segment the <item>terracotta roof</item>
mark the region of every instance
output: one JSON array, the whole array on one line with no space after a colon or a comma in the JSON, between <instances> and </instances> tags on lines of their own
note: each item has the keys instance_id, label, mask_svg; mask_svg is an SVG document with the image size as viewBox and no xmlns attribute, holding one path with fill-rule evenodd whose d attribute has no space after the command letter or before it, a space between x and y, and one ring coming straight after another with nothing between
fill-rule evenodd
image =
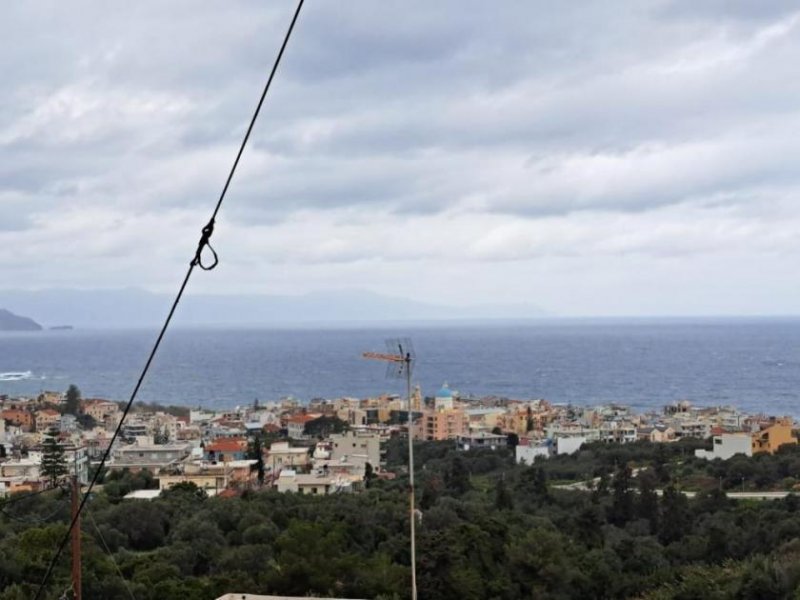
<instances>
[{"instance_id":1,"label":"terracotta roof","mask_svg":"<svg viewBox=\"0 0 800 600\"><path fill-rule=\"evenodd\" d=\"M205 449L208 452L240 452L247 449L247 441L239 438L220 438L207 445Z\"/></svg>"},{"instance_id":2,"label":"terracotta roof","mask_svg":"<svg viewBox=\"0 0 800 600\"><path fill-rule=\"evenodd\" d=\"M36 415L38 416L43 415L52 416L56 416L60 414L59 412L53 409L52 409L47 408L36 411Z\"/></svg>"},{"instance_id":3,"label":"terracotta roof","mask_svg":"<svg viewBox=\"0 0 800 600\"><path fill-rule=\"evenodd\" d=\"M314 420L319 417L306 414L299 414L288 418L286 422L295 423L300 423L304 424L310 421Z\"/></svg>"},{"instance_id":4,"label":"terracotta roof","mask_svg":"<svg viewBox=\"0 0 800 600\"><path fill-rule=\"evenodd\" d=\"M6 418L8 418L8 415L27 415L31 414L27 411L22 409L4 409L1 414Z\"/></svg>"},{"instance_id":5,"label":"terracotta roof","mask_svg":"<svg viewBox=\"0 0 800 600\"><path fill-rule=\"evenodd\" d=\"M101 399L86 399L81 402L82 406L87 406L103 404L117 404L114 402L109 400Z\"/></svg>"}]
</instances>

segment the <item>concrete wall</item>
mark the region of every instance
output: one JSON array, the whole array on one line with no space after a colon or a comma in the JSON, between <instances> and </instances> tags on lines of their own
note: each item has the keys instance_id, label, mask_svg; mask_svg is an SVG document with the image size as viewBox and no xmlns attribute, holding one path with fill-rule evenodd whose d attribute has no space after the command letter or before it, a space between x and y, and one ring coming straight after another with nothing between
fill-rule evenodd
<instances>
[{"instance_id":1,"label":"concrete wall","mask_svg":"<svg viewBox=\"0 0 800 600\"><path fill-rule=\"evenodd\" d=\"M713 447L711 451L705 450L695 450L695 457L711 460L718 458L726 460L737 454L742 454L746 456L752 456L752 440L750 435L744 434L723 434L722 436L713 436Z\"/></svg>"}]
</instances>

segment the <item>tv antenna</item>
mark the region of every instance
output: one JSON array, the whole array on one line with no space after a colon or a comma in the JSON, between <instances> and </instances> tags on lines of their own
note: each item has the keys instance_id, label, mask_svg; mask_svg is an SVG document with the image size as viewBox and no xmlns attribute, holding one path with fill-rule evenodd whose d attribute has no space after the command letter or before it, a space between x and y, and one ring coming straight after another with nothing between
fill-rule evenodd
<instances>
[{"instance_id":1,"label":"tv antenna","mask_svg":"<svg viewBox=\"0 0 800 600\"><path fill-rule=\"evenodd\" d=\"M361 355L365 358L388 362L386 374L387 378L406 380L406 394L408 405L408 417L407 422L409 457L409 495L410 517L410 555L412 582L412 600L417 600L415 541L415 500L414 477L413 440L413 411L411 381L412 371L416 358L411 340L407 338L394 338L386 340L387 353L365 352Z\"/></svg>"}]
</instances>

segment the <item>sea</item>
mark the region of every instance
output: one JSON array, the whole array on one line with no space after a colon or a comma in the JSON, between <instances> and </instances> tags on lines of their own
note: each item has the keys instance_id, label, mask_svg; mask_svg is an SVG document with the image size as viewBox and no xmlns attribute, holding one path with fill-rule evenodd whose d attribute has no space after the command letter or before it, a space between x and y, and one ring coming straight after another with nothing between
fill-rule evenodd
<instances>
[{"instance_id":1,"label":"sea","mask_svg":"<svg viewBox=\"0 0 800 600\"><path fill-rule=\"evenodd\" d=\"M521 322L441 323L219 329L170 329L137 398L149 402L216 409L293 397L305 402L313 398L367 397L385 393L404 393L404 381L386 377L385 364L362 358L364 351L385 351L385 339L399 337L412 339L415 353L413 380L426 395L433 395L445 383L465 397L543 398L558 404L589 405L614 402L632 406L636 411L660 410L663 405L685 399L699 406L734 405L745 411L800 416L800 318L698 319L551 319ZM85 396L127 401L157 333L153 330L82 330L0 334L0 394L31 396L46 390L62 391L74 382Z\"/></svg>"}]
</instances>

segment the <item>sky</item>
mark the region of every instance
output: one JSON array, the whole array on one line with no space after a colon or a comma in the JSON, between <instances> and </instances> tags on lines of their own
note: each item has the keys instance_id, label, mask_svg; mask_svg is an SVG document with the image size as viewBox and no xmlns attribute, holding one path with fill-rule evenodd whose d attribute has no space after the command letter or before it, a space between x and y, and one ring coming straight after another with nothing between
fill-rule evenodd
<instances>
[{"instance_id":1,"label":"sky","mask_svg":"<svg viewBox=\"0 0 800 600\"><path fill-rule=\"evenodd\" d=\"M800 253L800 78L800 11L796 2L626 0L547 2L448 0L308 0L222 210L212 242L222 261L216 271L194 275L189 292L290 294L355 289L448 305L529 303L555 315L798 315L800 291L795 275ZM0 272L0 289L140 287L155 292L175 291L215 203L294 9L294 2L173 0L42 2L3 4L0 13Z\"/></svg>"}]
</instances>

